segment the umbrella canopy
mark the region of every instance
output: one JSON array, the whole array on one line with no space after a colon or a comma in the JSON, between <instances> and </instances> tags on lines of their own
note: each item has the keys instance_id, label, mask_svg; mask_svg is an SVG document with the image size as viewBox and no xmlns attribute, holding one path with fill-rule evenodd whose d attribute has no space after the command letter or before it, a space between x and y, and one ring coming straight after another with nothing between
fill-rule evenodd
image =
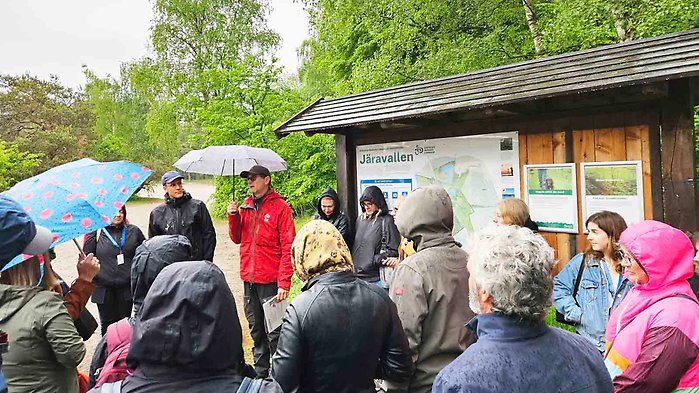
<instances>
[{"instance_id":1,"label":"umbrella canopy","mask_svg":"<svg viewBox=\"0 0 699 393\"><path fill-rule=\"evenodd\" d=\"M230 145L226 146L210 146L204 149L190 151L179 159L173 166L185 172L213 175L218 176L238 176L242 171L246 171L255 165L261 165L267 168L271 172L287 170L289 165L276 153L270 149L264 148L258 148L240 145Z\"/></svg>"},{"instance_id":2,"label":"umbrella canopy","mask_svg":"<svg viewBox=\"0 0 699 393\"><path fill-rule=\"evenodd\" d=\"M53 247L64 242L101 228L110 223L116 213L153 172L149 168L128 161L100 162L90 159L83 159L52 168L43 173L20 182L3 194L19 202L27 213L36 223L49 229L53 234Z\"/></svg>"}]
</instances>

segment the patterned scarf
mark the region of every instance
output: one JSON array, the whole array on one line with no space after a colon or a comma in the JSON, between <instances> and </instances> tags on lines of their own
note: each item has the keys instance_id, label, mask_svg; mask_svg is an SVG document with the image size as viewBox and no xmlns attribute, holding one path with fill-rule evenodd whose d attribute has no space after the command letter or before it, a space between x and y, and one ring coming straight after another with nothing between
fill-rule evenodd
<instances>
[{"instance_id":1,"label":"patterned scarf","mask_svg":"<svg viewBox=\"0 0 699 393\"><path fill-rule=\"evenodd\" d=\"M339 231L331 224L324 220L312 220L301 228L297 234L292 245L292 258L294 271L301 280L305 282L325 273L332 272L353 272L354 268L350 252Z\"/></svg>"}]
</instances>

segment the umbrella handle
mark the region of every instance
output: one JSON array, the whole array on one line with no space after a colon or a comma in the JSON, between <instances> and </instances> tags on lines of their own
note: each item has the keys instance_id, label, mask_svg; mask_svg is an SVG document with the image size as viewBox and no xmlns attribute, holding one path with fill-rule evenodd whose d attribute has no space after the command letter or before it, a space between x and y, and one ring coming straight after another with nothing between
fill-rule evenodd
<instances>
[{"instance_id":1,"label":"umbrella handle","mask_svg":"<svg viewBox=\"0 0 699 393\"><path fill-rule=\"evenodd\" d=\"M76 246L78 249L81 256L82 257L84 258L85 256L85 254L82 248L79 244L75 238L74 237L73 241Z\"/></svg>"}]
</instances>

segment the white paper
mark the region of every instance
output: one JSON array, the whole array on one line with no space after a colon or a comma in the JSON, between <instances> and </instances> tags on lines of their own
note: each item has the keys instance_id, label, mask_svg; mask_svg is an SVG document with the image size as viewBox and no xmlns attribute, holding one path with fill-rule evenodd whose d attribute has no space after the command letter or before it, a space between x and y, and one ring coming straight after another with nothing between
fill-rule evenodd
<instances>
[{"instance_id":1,"label":"white paper","mask_svg":"<svg viewBox=\"0 0 699 393\"><path fill-rule=\"evenodd\" d=\"M124 254L118 254L117 257L117 265L121 265L125 263L124 256Z\"/></svg>"},{"instance_id":2,"label":"white paper","mask_svg":"<svg viewBox=\"0 0 699 393\"><path fill-rule=\"evenodd\" d=\"M288 302L286 299L278 303L275 295L267 301L263 303L263 309L265 317L265 323L268 332L274 331L276 329L281 326L285 312L286 307L288 306Z\"/></svg>"}]
</instances>

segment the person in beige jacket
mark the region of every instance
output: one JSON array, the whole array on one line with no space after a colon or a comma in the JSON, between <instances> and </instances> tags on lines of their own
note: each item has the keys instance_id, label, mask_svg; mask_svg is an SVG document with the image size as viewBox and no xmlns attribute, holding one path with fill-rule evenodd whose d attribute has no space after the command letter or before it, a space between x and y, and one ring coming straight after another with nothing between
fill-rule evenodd
<instances>
[{"instance_id":1,"label":"person in beige jacket","mask_svg":"<svg viewBox=\"0 0 699 393\"><path fill-rule=\"evenodd\" d=\"M408 339L415 367L415 371L409 381L402 384L386 383L388 392L430 392L433 382L439 371L460 355L476 339L464 326L474 315L468 304L468 287L467 254L458 245L452 235L453 223L452 202L446 190L436 185L415 190L405 200L395 218L400 234L414 243L417 252L399 264L390 287L390 297L396 304L399 316Z\"/></svg>"},{"instance_id":2,"label":"person in beige jacket","mask_svg":"<svg viewBox=\"0 0 699 393\"><path fill-rule=\"evenodd\" d=\"M0 329L8 333L9 344L8 352L3 355L3 368L10 393L56 393L78 393L77 367L85 355L85 347L82 339L79 335L61 297L50 290L56 282L50 273L44 276L41 264L49 258L48 254L34 256L4 271L0 280Z\"/></svg>"}]
</instances>

